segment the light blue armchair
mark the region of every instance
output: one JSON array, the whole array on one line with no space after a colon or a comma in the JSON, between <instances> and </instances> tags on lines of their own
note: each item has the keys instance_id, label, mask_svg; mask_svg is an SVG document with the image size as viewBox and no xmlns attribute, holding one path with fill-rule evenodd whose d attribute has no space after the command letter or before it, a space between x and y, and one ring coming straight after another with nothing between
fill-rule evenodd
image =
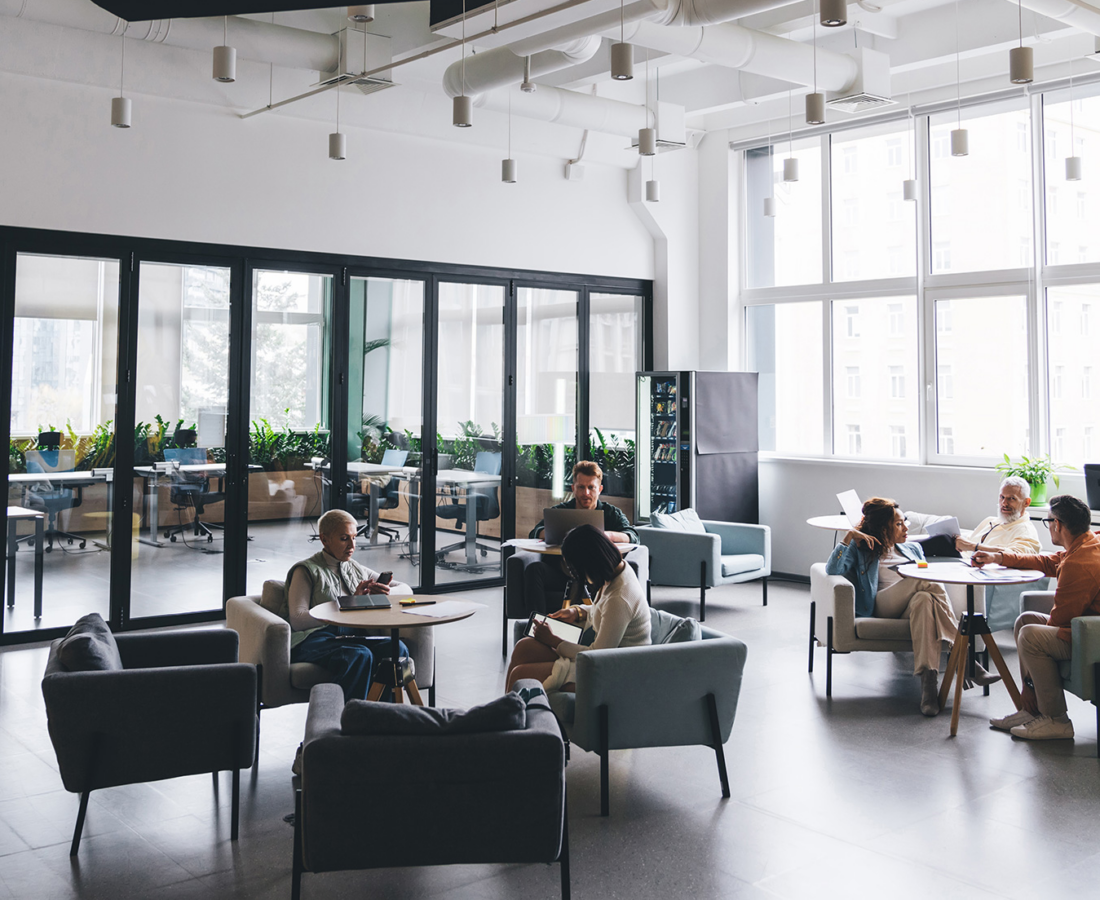
<instances>
[{"instance_id":1,"label":"light blue armchair","mask_svg":"<svg viewBox=\"0 0 1100 900\"><path fill-rule=\"evenodd\" d=\"M1097 755L1100 759L1100 616L1084 616L1071 619L1071 659L1061 662L1059 668L1063 683L1063 688L1083 700L1091 702L1096 709L1098 742ZM1054 592L1044 591L1023 592L1020 599L1020 612L1033 611L1049 614L1053 606Z\"/></svg>"},{"instance_id":2,"label":"light blue armchair","mask_svg":"<svg viewBox=\"0 0 1100 900\"><path fill-rule=\"evenodd\" d=\"M601 816L609 815L609 751L615 749L701 745L712 747L716 755L723 797L730 797L723 747L731 732L738 701L747 649L743 641L660 610L650 610L653 644L648 646L584 651L577 656L576 693L550 693L550 702L572 743L581 748L601 755Z\"/></svg>"},{"instance_id":3,"label":"light blue armchair","mask_svg":"<svg viewBox=\"0 0 1100 900\"><path fill-rule=\"evenodd\" d=\"M692 509L670 515L653 515L653 525L636 527L641 543L650 549L650 577L652 584L668 586L698 586L700 591L700 621L705 621L706 590L714 586L762 580L763 605L767 606L767 579L771 572L771 549L770 530L768 526L699 519Z\"/></svg>"}]
</instances>

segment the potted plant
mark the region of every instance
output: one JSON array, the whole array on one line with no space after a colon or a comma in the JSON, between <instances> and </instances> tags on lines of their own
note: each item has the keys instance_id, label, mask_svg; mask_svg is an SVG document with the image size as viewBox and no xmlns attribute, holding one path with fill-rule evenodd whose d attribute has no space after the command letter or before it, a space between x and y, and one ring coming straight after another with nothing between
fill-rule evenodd
<instances>
[{"instance_id":1,"label":"potted plant","mask_svg":"<svg viewBox=\"0 0 1100 900\"><path fill-rule=\"evenodd\" d=\"M995 466L996 470L1006 477L1017 476L1028 482L1031 487L1031 503L1036 506L1045 505L1047 497L1047 482L1052 481L1057 489L1060 485L1059 477L1054 470L1070 468L1066 466L1055 466L1049 456L1032 458L1023 455L1018 463L1014 463L1006 452L1003 461Z\"/></svg>"}]
</instances>

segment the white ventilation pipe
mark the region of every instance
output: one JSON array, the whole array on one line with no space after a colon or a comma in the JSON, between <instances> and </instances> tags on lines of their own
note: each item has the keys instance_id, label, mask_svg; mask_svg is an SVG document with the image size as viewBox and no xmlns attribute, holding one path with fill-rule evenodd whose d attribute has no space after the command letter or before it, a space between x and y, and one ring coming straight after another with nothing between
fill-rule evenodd
<instances>
[{"instance_id":1,"label":"white ventilation pipe","mask_svg":"<svg viewBox=\"0 0 1100 900\"><path fill-rule=\"evenodd\" d=\"M814 74L814 48L810 45L742 27L732 23L692 27L666 27L647 22L639 22L626 28L626 40L646 48L808 86L816 84L819 90L844 91L854 84L858 74L858 64L848 55L818 48L816 52L816 80Z\"/></svg>"},{"instance_id":2,"label":"white ventilation pipe","mask_svg":"<svg viewBox=\"0 0 1100 900\"><path fill-rule=\"evenodd\" d=\"M524 79L524 59L507 46L478 53L449 66L443 77L443 87L449 97L461 95L474 96L513 84L520 84ZM594 35L574 40L555 49L531 54L531 75L535 77L552 73L587 61L593 57L601 46L601 39ZM465 74L465 89L463 89L463 70Z\"/></svg>"},{"instance_id":3,"label":"white ventilation pipe","mask_svg":"<svg viewBox=\"0 0 1100 900\"><path fill-rule=\"evenodd\" d=\"M1100 35L1100 10L1076 0L1022 0L1023 7L1044 16L1095 35ZM1014 6L1017 0L1012 0Z\"/></svg>"},{"instance_id":4,"label":"white ventilation pipe","mask_svg":"<svg viewBox=\"0 0 1100 900\"><path fill-rule=\"evenodd\" d=\"M483 94L474 101L478 107L503 112L507 111L510 94L512 114L564 126L635 138L646 121L646 108L642 106L548 86L540 85L536 93L502 90Z\"/></svg>"},{"instance_id":5,"label":"white ventilation pipe","mask_svg":"<svg viewBox=\"0 0 1100 900\"><path fill-rule=\"evenodd\" d=\"M0 0L0 15L109 35L124 35L128 38L206 52L223 43L223 23L220 18L180 19L163 19L129 23L86 0ZM326 72L335 70L339 62L339 39L335 36L232 16L234 22L229 26L239 58L272 63L282 66Z\"/></svg>"}]
</instances>

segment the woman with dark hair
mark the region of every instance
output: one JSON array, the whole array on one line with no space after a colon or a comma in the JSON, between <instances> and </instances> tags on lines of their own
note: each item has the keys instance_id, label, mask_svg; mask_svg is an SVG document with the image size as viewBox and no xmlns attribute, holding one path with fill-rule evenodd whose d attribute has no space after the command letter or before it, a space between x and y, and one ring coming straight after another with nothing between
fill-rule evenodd
<instances>
[{"instance_id":1,"label":"woman with dark hair","mask_svg":"<svg viewBox=\"0 0 1100 900\"><path fill-rule=\"evenodd\" d=\"M547 690L575 690L575 657L586 650L650 644L650 615L643 589L632 568L623 561L621 551L599 529L587 524L576 527L567 534L562 544L562 558L573 577L588 585L594 600L590 606L571 606L550 614L551 618L583 626L595 634L588 646L560 639L546 624L536 622L533 636L521 639L514 648L506 680L506 690L521 678L534 678L542 682Z\"/></svg>"},{"instance_id":2,"label":"woman with dark hair","mask_svg":"<svg viewBox=\"0 0 1100 900\"><path fill-rule=\"evenodd\" d=\"M855 588L855 617L908 618L914 653L914 674L921 678L920 711L927 716L936 716L939 710L937 675L944 641L953 641L957 633L956 618L943 586L938 583L901 577L896 570L899 565L925 560L920 543L907 542L907 523L895 501L875 496L864 503L859 527L850 531L834 549L826 565L827 574L844 576ZM998 679L977 665L975 679L980 684L992 683Z\"/></svg>"}]
</instances>

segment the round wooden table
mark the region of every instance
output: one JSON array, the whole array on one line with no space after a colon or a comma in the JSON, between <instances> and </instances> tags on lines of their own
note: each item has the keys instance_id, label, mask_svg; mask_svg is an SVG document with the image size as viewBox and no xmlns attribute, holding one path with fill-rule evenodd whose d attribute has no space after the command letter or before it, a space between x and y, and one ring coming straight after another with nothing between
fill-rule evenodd
<instances>
[{"instance_id":1,"label":"round wooden table","mask_svg":"<svg viewBox=\"0 0 1100 900\"><path fill-rule=\"evenodd\" d=\"M394 702L403 702L402 681L398 672L398 662L400 657L399 628L427 627L451 623L468 618L475 613L479 605L444 594L414 597L411 593L395 593L388 595L391 607L359 610L341 610L336 600L321 604L310 609L311 616L321 622L350 628L367 629L389 629L391 638L391 658L393 666ZM461 605L463 608L445 616L418 615L401 606L399 600L415 599L431 603L428 608L446 601ZM415 679L407 684L411 700L416 705L423 705ZM379 697L385 686L377 681L371 688L372 695L377 687ZM367 699L377 699L369 694Z\"/></svg>"},{"instance_id":2,"label":"round wooden table","mask_svg":"<svg viewBox=\"0 0 1100 900\"><path fill-rule=\"evenodd\" d=\"M1045 573L1035 570L1011 569L994 565L981 568L973 567L961 562L931 562L925 568L913 563L898 566L897 571L902 577L942 583L963 584L967 586L967 612L960 618L957 637L952 646L939 695L939 708L944 707L952 679L956 679L950 733L953 738L957 732L964 678L968 672L973 676L976 642L976 638L980 635L1017 709L1021 708L1021 698L1013 678L990 632L984 613L974 613L974 586L1029 583L1045 577Z\"/></svg>"}]
</instances>

